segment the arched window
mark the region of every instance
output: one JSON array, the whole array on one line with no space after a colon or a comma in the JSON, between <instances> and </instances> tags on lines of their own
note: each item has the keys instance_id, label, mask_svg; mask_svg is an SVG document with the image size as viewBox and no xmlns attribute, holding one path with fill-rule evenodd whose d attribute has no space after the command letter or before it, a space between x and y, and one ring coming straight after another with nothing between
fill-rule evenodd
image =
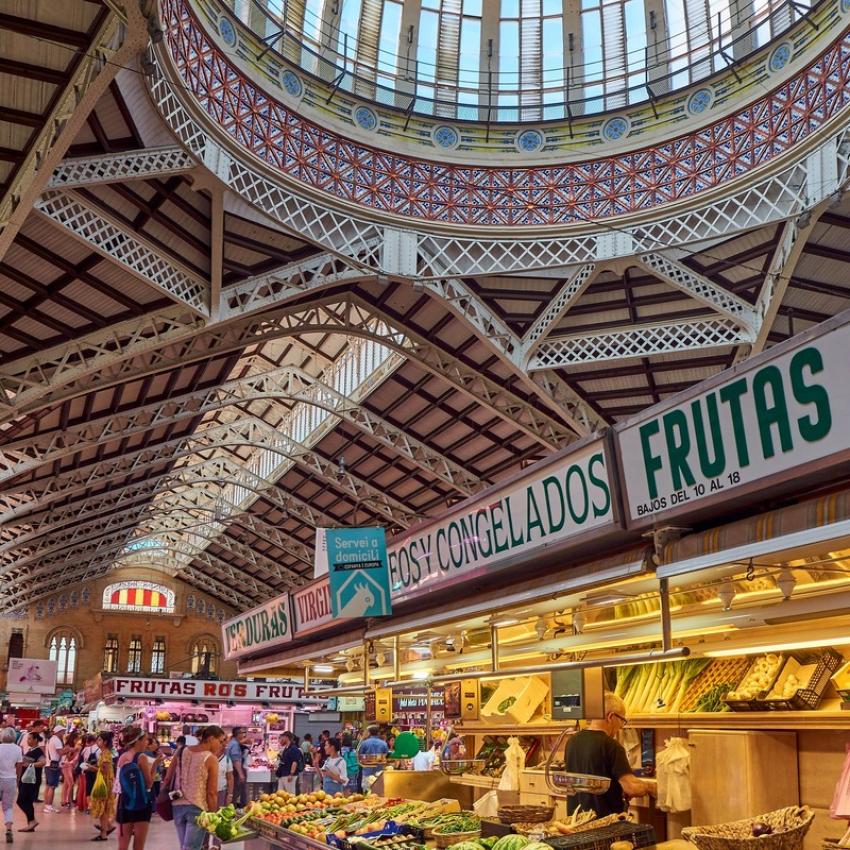
<instances>
[{"instance_id":1,"label":"arched window","mask_svg":"<svg viewBox=\"0 0 850 850\"><path fill-rule=\"evenodd\" d=\"M164 637L156 637L153 642L151 658L151 673L160 674L165 673L166 646Z\"/></svg>"},{"instance_id":2,"label":"arched window","mask_svg":"<svg viewBox=\"0 0 850 850\"><path fill-rule=\"evenodd\" d=\"M191 653L192 673L195 674L206 672L212 674L217 671L217 663L219 651L217 643L211 637L203 636L195 641L192 646Z\"/></svg>"},{"instance_id":3,"label":"arched window","mask_svg":"<svg viewBox=\"0 0 850 850\"><path fill-rule=\"evenodd\" d=\"M76 665L77 643L76 639L71 633L59 631L52 636L49 646L49 659L57 663L57 684L73 684Z\"/></svg>"},{"instance_id":4,"label":"arched window","mask_svg":"<svg viewBox=\"0 0 850 850\"><path fill-rule=\"evenodd\" d=\"M142 641L140 636L134 635L131 639L128 652L128 664L127 669L129 673L137 673L141 672L142 662Z\"/></svg>"},{"instance_id":5,"label":"arched window","mask_svg":"<svg viewBox=\"0 0 850 850\"><path fill-rule=\"evenodd\" d=\"M119 656L119 642L117 636L113 635L108 635L107 639L104 646L103 667L104 672L110 673L114 673L118 672Z\"/></svg>"},{"instance_id":6,"label":"arched window","mask_svg":"<svg viewBox=\"0 0 850 850\"><path fill-rule=\"evenodd\" d=\"M111 584L104 589L102 599L103 610L131 611L149 613L173 613L175 606L175 595L173 591L162 585L144 581L126 581Z\"/></svg>"}]
</instances>

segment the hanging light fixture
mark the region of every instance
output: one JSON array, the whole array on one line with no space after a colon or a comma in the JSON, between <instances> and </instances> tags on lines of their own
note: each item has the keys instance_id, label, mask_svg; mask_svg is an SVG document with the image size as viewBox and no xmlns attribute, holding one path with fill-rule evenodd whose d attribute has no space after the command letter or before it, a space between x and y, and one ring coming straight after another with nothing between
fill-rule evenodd
<instances>
[{"instance_id":1,"label":"hanging light fixture","mask_svg":"<svg viewBox=\"0 0 850 850\"><path fill-rule=\"evenodd\" d=\"M791 569L784 567L780 572L776 580L782 594L784 600L790 600L796 585L796 579Z\"/></svg>"},{"instance_id":2,"label":"hanging light fixture","mask_svg":"<svg viewBox=\"0 0 850 850\"><path fill-rule=\"evenodd\" d=\"M727 581L722 584L717 594L718 598L721 602L724 611L728 611L731 610L733 601L735 597L736 593L732 584Z\"/></svg>"},{"instance_id":3,"label":"hanging light fixture","mask_svg":"<svg viewBox=\"0 0 850 850\"><path fill-rule=\"evenodd\" d=\"M338 460L338 466L336 476L339 481L342 481L345 477L347 473L347 469L345 460L344 456L341 455Z\"/></svg>"}]
</instances>

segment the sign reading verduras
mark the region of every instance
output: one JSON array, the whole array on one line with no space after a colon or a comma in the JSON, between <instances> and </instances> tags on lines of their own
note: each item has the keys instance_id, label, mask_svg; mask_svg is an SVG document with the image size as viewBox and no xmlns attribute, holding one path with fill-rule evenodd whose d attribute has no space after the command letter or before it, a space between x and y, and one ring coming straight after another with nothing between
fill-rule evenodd
<instances>
[{"instance_id":1,"label":"sign reading verduras","mask_svg":"<svg viewBox=\"0 0 850 850\"><path fill-rule=\"evenodd\" d=\"M130 677L115 677L103 682L103 697L110 696L144 700L159 698L172 701L195 700L250 702L317 702L313 698L305 697L303 685L295 682L215 681L184 679L157 679Z\"/></svg>"},{"instance_id":2,"label":"sign reading verduras","mask_svg":"<svg viewBox=\"0 0 850 850\"><path fill-rule=\"evenodd\" d=\"M526 476L495 491L489 491L472 504L458 506L456 512L436 522L422 526L390 548L388 558L393 599L407 598L438 586L493 570L534 550L570 543L613 524L616 520L604 441L596 440L577 449L560 455L549 464L529 471Z\"/></svg>"},{"instance_id":3,"label":"sign reading verduras","mask_svg":"<svg viewBox=\"0 0 850 850\"><path fill-rule=\"evenodd\" d=\"M836 464L840 455L850 455L850 381L848 374L850 343L850 319L846 314L699 385L699 389L678 395L671 406L656 406L616 429L630 525L652 524L660 519L704 508L713 500L725 502L753 491Z\"/></svg>"},{"instance_id":4,"label":"sign reading verduras","mask_svg":"<svg viewBox=\"0 0 850 850\"><path fill-rule=\"evenodd\" d=\"M288 593L282 595L223 623L222 628L225 658L230 659L237 658L253 653L262 648L279 645L291 641L293 636L291 625L290 602Z\"/></svg>"}]
</instances>

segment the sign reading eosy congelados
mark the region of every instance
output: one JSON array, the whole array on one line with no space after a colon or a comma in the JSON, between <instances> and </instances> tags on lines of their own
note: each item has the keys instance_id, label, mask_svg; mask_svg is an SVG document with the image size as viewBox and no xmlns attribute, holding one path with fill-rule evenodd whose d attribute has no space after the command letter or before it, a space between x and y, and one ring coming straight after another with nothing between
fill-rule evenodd
<instances>
[{"instance_id":1,"label":"sign reading eosy congelados","mask_svg":"<svg viewBox=\"0 0 850 850\"><path fill-rule=\"evenodd\" d=\"M388 553L389 572L393 599L406 598L447 583L499 568L500 564L539 547L555 546L595 531L616 522L604 442L596 440L572 452L561 455L550 464L530 471L528 475L470 504L458 506L457 512L436 522L414 529L410 535L391 546Z\"/></svg>"},{"instance_id":2,"label":"sign reading eosy congelados","mask_svg":"<svg viewBox=\"0 0 850 850\"><path fill-rule=\"evenodd\" d=\"M700 385L701 391L683 393L669 407L658 406L617 427L617 437L631 525L639 525L706 506L712 498L725 501L792 475L813 472L835 461L836 454L850 450L850 318L845 316L791 340Z\"/></svg>"}]
</instances>

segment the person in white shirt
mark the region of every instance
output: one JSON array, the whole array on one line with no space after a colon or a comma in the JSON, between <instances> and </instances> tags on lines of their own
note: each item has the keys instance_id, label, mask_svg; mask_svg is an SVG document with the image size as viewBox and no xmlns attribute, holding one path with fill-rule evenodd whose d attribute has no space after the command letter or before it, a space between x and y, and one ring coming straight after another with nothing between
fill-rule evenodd
<instances>
[{"instance_id":1,"label":"person in white shirt","mask_svg":"<svg viewBox=\"0 0 850 850\"><path fill-rule=\"evenodd\" d=\"M438 746L437 742L432 742L430 748L421 751L413 757L412 764L414 771L428 771L433 769L436 759L436 750Z\"/></svg>"},{"instance_id":2,"label":"person in white shirt","mask_svg":"<svg viewBox=\"0 0 850 850\"><path fill-rule=\"evenodd\" d=\"M17 793L18 765L23 762L23 752L16 742L17 738L17 731L12 727L6 727L0 734L0 796L5 822L7 843L12 843L13 807Z\"/></svg>"},{"instance_id":3,"label":"person in white shirt","mask_svg":"<svg viewBox=\"0 0 850 850\"><path fill-rule=\"evenodd\" d=\"M63 737L66 731L64 727L56 726L48 741L46 749L47 763L45 770L45 781L46 787L44 813L56 813L61 811L53 806L55 791L59 784L61 773L60 766L61 752L64 747Z\"/></svg>"},{"instance_id":4,"label":"person in white shirt","mask_svg":"<svg viewBox=\"0 0 850 850\"><path fill-rule=\"evenodd\" d=\"M234 789L234 776L233 765L230 757L226 750L225 750L219 759L218 786L218 804L220 808L232 802Z\"/></svg>"}]
</instances>

